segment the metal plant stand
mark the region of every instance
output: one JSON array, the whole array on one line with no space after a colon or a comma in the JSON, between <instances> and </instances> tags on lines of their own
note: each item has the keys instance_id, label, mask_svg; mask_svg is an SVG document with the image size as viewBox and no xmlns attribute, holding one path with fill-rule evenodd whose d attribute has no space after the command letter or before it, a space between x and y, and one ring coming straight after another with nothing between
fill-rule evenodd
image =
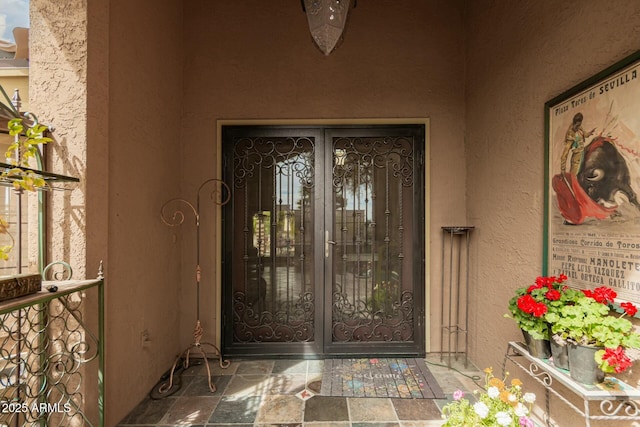
<instances>
[{"instance_id":1,"label":"metal plant stand","mask_svg":"<svg viewBox=\"0 0 640 427\"><path fill-rule=\"evenodd\" d=\"M469 258L470 236L473 226L443 226L442 251L441 315L441 363L444 359L444 354L447 353L448 357L447 367L451 368L451 355L454 354L456 361L461 352L465 357L465 369L468 365L468 306L469 284ZM464 336L464 349L459 349L461 332ZM447 347L445 352L445 335L447 339ZM448 270L444 267L447 260Z\"/></svg>"},{"instance_id":2,"label":"metal plant stand","mask_svg":"<svg viewBox=\"0 0 640 427\"><path fill-rule=\"evenodd\" d=\"M502 370L503 376L506 371L507 361L511 361L514 365L528 375L545 388L545 406L544 421L546 425L556 427L560 425L551 418L550 399L553 395L553 402L562 402L582 417L586 427L591 427L591 421L608 421L608 425L637 425L640 420L640 391L636 387L610 375L606 375L603 383L592 385L581 384L572 378L567 370L556 368L550 360L537 358L530 354L525 344L517 342L509 342L503 362ZM571 392L575 395L575 399L570 397ZM582 407L579 406L579 400L582 400ZM571 425L579 425L576 421Z\"/></svg>"},{"instance_id":3,"label":"metal plant stand","mask_svg":"<svg viewBox=\"0 0 640 427\"><path fill-rule=\"evenodd\" d=\"M171 215L167 215L171 204L183 204L190 208L195 216L196 234L196 268L195 272L196 296L196 322L193 334L194 339L190 346L177 357L171 369L168 381L162 384L158 390L158 394L167 394L171 391L174 384L174 374L181 360L184 359L183 365L184 369L188 369L192 350L197 351L202 355L208 376L208 385L211 392L215 392L216 388L211 379L211 372L207 355L204 348L209 347L218 358L220 367L224 369L230 365L230 361L224 361L218 347L211 343L201 341L204 333L200 319L200 286L201 278L200 255L200 198L202 190L209 184L217 184L209 195L216 205L222 206L230 201L230 189L223 181L216 179L210 179L203 182L198 189L196 206L181 198L170 199L161 207L161 219L168 226L179 226L184 222L185 213L177 208ZM226 196L222 196L226 190Z\"/></svg>"}]
</instances>

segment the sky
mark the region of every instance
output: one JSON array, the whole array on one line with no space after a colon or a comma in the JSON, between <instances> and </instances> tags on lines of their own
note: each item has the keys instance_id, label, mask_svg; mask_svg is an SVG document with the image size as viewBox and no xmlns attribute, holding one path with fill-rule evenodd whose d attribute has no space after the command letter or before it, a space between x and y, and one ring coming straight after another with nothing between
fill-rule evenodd
<instances>
[{"instance_id":1,"label":"sky","mask_svg":"<svg viewBox=\"0 0 640 427\"><path fill-rule=\"evenodd\" d=\"M29 0L0 0L0 39L12 42L14 42L14 40L12 32L14 27L29 27Z\"/></svg>"}]
</instances>

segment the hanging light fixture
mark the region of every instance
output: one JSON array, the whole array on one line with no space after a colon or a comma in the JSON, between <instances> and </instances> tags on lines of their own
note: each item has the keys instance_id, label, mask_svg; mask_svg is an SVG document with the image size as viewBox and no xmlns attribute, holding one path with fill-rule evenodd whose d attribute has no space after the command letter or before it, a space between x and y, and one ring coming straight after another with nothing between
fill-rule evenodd
<instances>
[{"instance_id":1,"label":"hanging light fixture","mask_svg":"<svg viewBox=\"0 0 640 427\"><path fill-rule=\"evenodd\" d=\"M337 46L342 39L342 36L346 23L351 0L302 0L303 8L306 14L308 20L309 30L316 45L325 55L329 55Z\"/></svg>"}]
</instances>

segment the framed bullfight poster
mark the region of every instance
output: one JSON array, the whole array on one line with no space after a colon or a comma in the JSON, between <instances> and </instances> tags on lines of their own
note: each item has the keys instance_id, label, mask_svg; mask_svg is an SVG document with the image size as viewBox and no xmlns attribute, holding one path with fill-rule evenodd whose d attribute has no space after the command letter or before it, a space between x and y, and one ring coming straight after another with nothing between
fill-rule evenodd
<instances>
[{"instance_id":1,"label":"framed bullfight poster","mask_svg":"<svg viewBox=\"0 0 640 427\"><path fill-rule=\"evenodd\" d=\"M640 302L640 166L640 52L637 52L545 104L546 159L544 273L548 275L567 274L569 285L584 289L606 286L613 288L622 300Z\"/></svg>"}]
</instances>

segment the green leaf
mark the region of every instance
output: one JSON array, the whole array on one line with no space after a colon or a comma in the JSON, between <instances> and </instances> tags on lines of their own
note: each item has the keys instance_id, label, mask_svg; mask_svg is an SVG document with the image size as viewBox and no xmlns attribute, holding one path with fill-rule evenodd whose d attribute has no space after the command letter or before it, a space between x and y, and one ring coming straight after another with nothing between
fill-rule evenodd
<instances>
[{"instance_id":1,"label":"green leaf","mask_svg":"<svg viewBox=\"0 0 640 427\"><path fill-rule=\"evenodd\" d=\"M640 349L640 335L636 333L633 333L623 338L623 346L629 348Z\"/></svg>"}]
</instances>

